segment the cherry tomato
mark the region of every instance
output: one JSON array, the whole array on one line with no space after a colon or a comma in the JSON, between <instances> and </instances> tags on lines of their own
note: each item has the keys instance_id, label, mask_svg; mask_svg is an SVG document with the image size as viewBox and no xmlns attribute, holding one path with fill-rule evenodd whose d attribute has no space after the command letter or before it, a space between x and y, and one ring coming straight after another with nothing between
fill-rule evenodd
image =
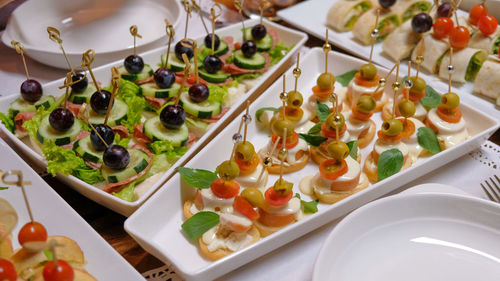
<instances>
[{"instance_id":1,"label":"cherry tomato","mask_svg":"<svg viewBox=\"0 0 500 281\"><path fill-rule=\"evenodd\" d=\"M488 14L488 10L486 6L483 4L478 4L471 8L471 9L469 13L469 20L471 24L476 25L481 17L482 16Z\"/></svg>"},{"instance_id":2,"label":"cherry tomato","mask_svg":"<svg viewBox=\"0 0 500 281\"><path fill-rule=\"evenodd\" d=\"M5 281L16 281L17 279L17 274L16 270L14 266L10 261L6 259L0 258L0 280Z\"/></svg>"},{"instance_id":3,"label":"cherry tomato","mask_svg":"<svg viewBox=\"0 0 500 281\"><path fill-rule=\"evenodd\" d=\"M238 195L240 187L238 183L234 181L225 181L219 178L218 178L213 181L211 185L211 189L214 194L215 195L220 198L229 199L234 197Z\"/></svg>"},{"instance_id":4,"label":"cherry tomato","mask_svg":"<svg viewBox=\"0 0 500 281\"><path fill-rule=\"evenodd\" d=\"M265 191L265 198L266 202L273 206L282 206L286 204L292 198L293 194L293 192L289 192L287 195L283 195L276 193L273 186L272 186Z\"/></svg>"},{"instance_id":5,"label":"cherry tomato","mask_svg":"<svg viewBox=\"0 0 500 281\"><path fill-rule=\"evenodd\" d=\"M74 279L74 271L73 269L66 261L62 260L57 260L57 267L54 263L54 261L50 261L45 264L43 271L43 275L44 281L73 281Z\"/></svg>"},{"instance_id":6,"label":"cherry tomato","mask_svg":"<svg viewBox=\"0 0 500 281\"><path fill-rule=\"evenodd\" d=\"M488 14L489 15L482 15L477 24L478 27L481 32L485 35L489 35L493 34L496 30L497 29L498 23L497 19L493 16Z\"/></svg>"},{"instance_id":7,"label":"cherry tomato","mask_svg":"<svg viewBox=\"0 0 500 281\"><path fill-rule=\"evenodd\" d=\"M253 221L259 218L259 214L255 211L254 207L244 198L240 196L236 196L233 203L233 207L235 210L249 219Z\"/></svg>"},{"instance_id":8,"label":"cherry tomato","mask_svg":"<svg viewBox=\"0 0 500 281\"><path fill-rule=\"evenodd\" d=\"M41 224L37 222L29 222L23 226L19 232L18 237L19 244L22 245L27 242L45 242L47 239L47 232L44 226Z\"/></svg>"},{"instance_id":9,"label":"cherry tomato","mask_svg":"<svg viewBox=\"0 0 500 281\"><path fill-rule=\"evenodd\" d=\"M454 26L454 24L452 20L448 17L443 17L436 19L435 24L434 22L433 29L434 31L433 36L437 39L442 39L448 37Z\"/></svg>"},{"instance_id":10,"label":"cherry tomato","mask_svg":"<svg viewBox=\"0 0 500 281\"><path fill-rule=\"evenodd\" d=\"M470 39L470 34L467 28L463 26L457 26L451 30L449 37L450 44L454 49L459 50L464 48L467 46Z\"/></svg>"}]
</instances>

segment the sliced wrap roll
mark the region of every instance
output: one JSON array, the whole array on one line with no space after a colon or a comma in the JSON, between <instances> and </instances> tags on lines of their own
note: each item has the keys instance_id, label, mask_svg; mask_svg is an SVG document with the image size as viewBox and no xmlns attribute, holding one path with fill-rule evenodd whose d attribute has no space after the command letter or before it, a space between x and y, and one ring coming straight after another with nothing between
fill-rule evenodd
<instances>
[{"instance_id":1,"label":"sliced wrap roll","mask_svg":"<svg viewBox=\"0 0 500 281\"><path fill-rule=\"evenodd\" d=\"M412 54L411 61L416 62L417 55L421 53L424 57L424 61L420 66L431 73L438 73L439 69L443 57L449 48L448 42L442 40L438 40L434 38L431 34L426 34L420 41L414 49Z\"/></svg>"},{"instance_id":2,"label":"sliced wrap roll","mask_svg":"<svg viewBox=\"0 0 500 281\"><path fill-rule=\"evenodd\" d=\"M483 50L472 48L467 47L459 51L453 52L453 60L454 72L452 75L452 81L457 82L463 83L467 81L473 81L480 69L483 63L487 58L487 54ZM440 66L439 75L440 78L447 80L449 75L448 68L449 63L450 64L450 52L448 52L443 58Z\"/></svg>"},{"instance_id":3,"label":"sliced wrap roll","mask_svg":"<svg viewBox=\"0 0 500 281\"><path fill-rule=\"evenodd\" d=\"M374 4L373 0L340 0L333 5L330 9L327 16L327 26L340 32L345 32L351 30L356 22L364 13L373 8Z\"/></svg>"},{"instance_id":4,"label":"sliced wrap roll","mask_svg":"<svg viewBox=\"0 0 500 281\"><path fill-rule=\"evenodd\" d=\"M498 46L500 43L500 28L496 28L498 29L492 34L487 36L485 35L481 32L476 32L471 38L469 42L469 47L474 48L481 49L485 51L486 53L491 54L498 54Z\"/></svg>"},{"instance_id":5,"label":"sliced wrap roll","mask_svg":"<svg viewBox=\"0 0 500 281\"><path fill-rule=\"evenodd\" d=\"M382 46L385 53L394 60L398 61L409 57L413 49L418 43L420 39L420 35L418 33L414 32L411 25L411 21L407 21L400 26L390 34L385 39Z\"/></svg>"},{"instance_id":6,"label":"sliced wrap roll","mask_svg":"<svg viewBox=\"0 0 500 281\"><path fill-rule=\"evenodd\" d=\"M432 2L425 0L397 0L393 8L394 13L398 14L400 22L404 22L411 19L416 15L422 12L428 12L432 6Z\"/></svg>"},{"instance_id":7,"label":"sliced wrap roll","mask_svg":"<svg viewBox=\"0 0 500 281\"><path fill-rule=\"evenodd\" d=\"M363 14L357 21L352 30L353 36L363 44L367 45L371 44L371 33L375 25L376 19L376 9L380 7L376 5L373 9ZM399 16L390 9L383 9L380 13L379 22L378 26L379 34L378 41L384 40L392 31L400 25Z\"/></svg>"},{"instance_id":8,"label":"sliced wrap roll","mask_svg":"<svg viewBox=\"0 0 500 281\"><path fill-rule=\"evenodd\" d=\"M500 59L496 56L489 56L487 60L483 64L476 77L474 84L474 92L494 99L500 99L500 79L498 79L498 73L500 73Z\"/></svg>"}]
</instances>

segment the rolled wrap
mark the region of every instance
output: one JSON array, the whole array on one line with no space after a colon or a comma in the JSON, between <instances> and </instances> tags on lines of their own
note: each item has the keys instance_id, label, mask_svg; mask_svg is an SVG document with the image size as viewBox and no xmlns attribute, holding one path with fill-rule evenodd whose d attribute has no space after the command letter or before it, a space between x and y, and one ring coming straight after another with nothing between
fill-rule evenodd
<instances>
[{"instance_id":1,"label":"rolled wrap","mask_svg":"<svg viewBox=\"0 0 500 281\"><path fill-rule=\"evenodd\" d=\"M487 54L494 54L494 49L493 51L494 43L498 40L500 40L500 28L496 28L498 29L492 34L487 36L485 35L481 32L476 32L471 38L469 42L469 47L474 48L480 49L484 50Z\"/></svg>"},{"instance_id":2,"label":"rolled wrap","mask_svg":"<svg viewBox=\"0 0 500 281\"><path fill-rule=\"evenodd\" d=\"M394 4L393 9L394 13L398 14L401 23L411 19L413 16L417 14L422 12L426 12L430 9L432 5L432 1L420 0L399 0ZM406 15L406 12L416 4L421 4L422 8L426 7L424 8L426 9L422 9L417 6L417 7L414 12L413 11L410 15Z\"/></svg>"},{"instance_id":3,"label":"rolled wrap","mask_svg":"<svg viewBox=\"0 0 500 281\"><path fill-rule=\"evenodd\" d=\"M420 39L420 35L418 33L414 32L411 25L411 21L407 21L404 23L385 38L382 46L385 53L395 61L399 61L409 57L413 49L418 43Z\"/></svg>"},{"instance_id":4,"label":"rolled wrap","mask_svg":"<svg viewBox=\"0 0 500 281\"><path fill-rule=\"evenodd\" d=\"M351 17L353 8L359 4L363 3L363 2L370 6L371 10L375 4L373 0L340 0L335 3L330 9L327 15L327 26L337 31L341 32L345 32L351 30L352 28L345 27L345 26Z\"/></svg>"},{"instance_id":5,"label":"rolled wrap","mask_svg":"<svg viewBox=\"0 0 500 281\"><path fill-rule=\"evenodd\" d=\"M489 56L488 59L484 63L476 77L474 84L474 92L494 99L500 99L500 79L498 79L498 73L500 73L500 59L496 56Z\"/></svg>"},{"instance_id":6,"label":"rolled wrap","mask_svg":"<svg viewBox=\"0 0 500 281\"><path fill-rule=\"evenodd\" d=\"M487 58L483 50L472 48L464 48L463 50L457 51L453 53L453 59L452 63L454 67L454 72L452 75L452 81L456 82L465 83L467 70L472 58L478 53L483 53L479 56L483 56L481 63ZM443 58L440 67L439 73L439 77L447 81L449 76L448 66L450 63L450 51Z\"/></svg>"},{"instance_id":7,"label":"rolled wrap","mask_svg":"<svg viewBox=\"0 0 500 281\"><path fill-rule=\"evenodd\" d=\"M354 26L352 32L355 38L360 42L365 45L370 45L372 40L371 33L375 26L376 18L376 11L379 6L375 6L375 8L363 14L358 20ZM380 13L379 22L379 29L383 22L393 17L396 23L389 23L388 33L395 29L399 24L399 17L390 9L382 9ZM384 40L385 29L383 30L379 30L380 33L379 40Z\"/></svg>"},{"instance_id":8,"label":"rolled wrap","mask_svg":"<svg viewBox=\"0 0 500 281\"><path fill-rule=\"evenodd\" d=\"M431 73L437 73L439 69L438 60L449 48L447 41L439 40L435 39L431 34L426 34L420 41L414 49L412 55L411 60L416 63L416 58L418 54L422 53L424 57L424 61L420 66Z\"/></svg>"}]
</instances>

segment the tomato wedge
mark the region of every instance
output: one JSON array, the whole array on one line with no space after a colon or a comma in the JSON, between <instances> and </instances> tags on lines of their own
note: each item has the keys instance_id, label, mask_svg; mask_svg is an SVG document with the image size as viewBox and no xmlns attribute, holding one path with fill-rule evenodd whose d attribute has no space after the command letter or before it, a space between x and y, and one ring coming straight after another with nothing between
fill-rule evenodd
<instances>
[{"instance_id":1,"label":"tomato wedge","mask_svg":"<svg viewBox=\"0 0 500 281\"><path fill-rule=\"evenodd\" d=\"M236 163L238 164L240 170L240 174L242 172L244 173L253 172L259 164L260 160L256 152L252 157L249 161L245 161L240 159L237 157L234 158Z\"/></svg>"},{"instance_id":2,"label":"tomato wedge","mask_svg":"<svg viewBox=\"0 0 500 281\"><path fill-rule=\"evenodd\" d=\"M240 196L236 196L234 200L233 205L234 210L235 210L249 219L253 221L257 220L259 218L259 214L249 202L244 198Z\"/></svg>"},{"instance_id":3,"label":"tomato wedge","mask_svg":"<svg viewBox=\"0 0 500 281\"><path fill-rule=\"evenodd\" d=\"M411 120L404 118L397 118L399 121L400 119L403 125L403 131L399 134L403 137L401 138L408 138L412 136L415 131L415 125Z\"/></svg>"},{"instance_id":4,"label":"tomato wedge","mask_svg":"<svg viewBox=\"0 0 500 281\"><path fill-rule=\"evenodd\" d=\"M355 74L355 83L360 86L367 87L374 87L378 85L380 78L379 74L375 76L373 80L366 80L362 78L360 72L359 72Z\"/></svg>"},{"instance_id":5,"label":"tomato wedge","mask_svg":"<svg viewBox=\"0 0 500 281\"><path fill-rule=\"evenodd\" d=\"M356 105L355 104L352 108L352 117L358 120L362 121L366 121L370 120L370 118L373 114L372 112L368 113L364 113L359 111L358 110Z\"/></svg>"},{"instance_id":6,"label":"tomato wedge","mask_svg":"<svg viewBox=\"0 0 500 281\"><path fill-rule=\"evenodd\" d=\"M276 193L273 186L272 186L265 191L265 198L266 202L270 204L272 206L282 206L288 203L288 201L292 198L293 194L293 192L289 192L288 194L284 195L282 195L278 193Z\"/></svg>"},{"instance_id":7,"label":"tomato wedge","mask_svg":"<svg viewBox=\"0 0 500 281\"><path fill-rule=\"evenodd\" d=\"M301 120L303 116L304 113L302 109L300 108L295 109L288 106L285 106L285 109L286 117L288 120L296 122ZM283 116L283 107L280 111L281 116Z\"/></svg>"},{"instance_id":8,"label":"tomato wedge","mask_svg":"<svg viewBox=\"0 0 500 281\"><path fill-rule=\"evenodd\" d=\"M324 137L330 138L337 139L336 130L332 130L326 126L326 122L321 125L321 130ZM344 125L339 131L339 138L341 138L345 132L346 130L346 126L344 123Z\"/></svg>"},{"instance_id":9,"label":"tomato wedge","mask_svg":"<svg viewBox=\"0 0 500 281\"><path fill-rule=\"evenodd\" d=\"M290 149L291 149L295 147L298 144L299 140L298 134L296 132L292 132L294 133L288 137L287 136L285 148ZM272 136L272 140L273 144L277 140L278 136L277 134L273 134ZM282 139L276 146L278 150L279 149L282 147Z\"/></svg>"},{"instance_id":10,"label":"tomato wedge","mask_svg":"<svg viewBox=\"0 0 500 281\"><path fill-rule=\"evenodd\" d=\"M328 180L335 180L339 177L346 173L348 171L348 167L346 162L345 160L339 161L335 159L327 159L320 164L319 168L321 177Z\"/></svg>"},{"instance_id":11,"label":"tomato wedge","mask_svg":"<svg viewBox=\"0 0 500 281\"><path fill-rule=\"evenodd\" d=\"M225 181L219 178L218 178L213 181L211 185L211 189L214 194L215 195L220 198L229 199L234 197L238 195L240 187L238 183L234 181Z\"/></svg>"},{"instance_id":12,"label":"tomato wedge","mask_svg":"<svg viewBox=\"0 0 500 281\"><path fill-rule=\"evenodd\" d=\"M325 99L329 97L332 92L332 89L322 90L321 90L317 85L313 87L312 90L315 96L316 96L321 99Z\"/></svg>"},{"instance_id":13,"label":"tomato wedge","mask_svg":"<svg viewBox=\"0 0 500 281\"><path fill-rule=\"evenodd\" d=\"M462 116L462 112L457 108L451 109L447 109L442 105L440 105L436 111L438 116L443 120L450 123L458 123L460 120Z\"/></svg>"}]
</instances>

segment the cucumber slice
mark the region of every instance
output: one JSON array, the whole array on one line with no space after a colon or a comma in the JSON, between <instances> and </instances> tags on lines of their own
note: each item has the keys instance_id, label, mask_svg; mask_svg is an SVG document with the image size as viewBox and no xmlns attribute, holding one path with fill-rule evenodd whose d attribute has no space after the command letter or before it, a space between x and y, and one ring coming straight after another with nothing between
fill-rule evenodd
<instances>
[{"instance_id":1,"label":"cucumber slice","mask_svg":"<svg viewBox=\"0 0 500 281\"><path fill-rule=\"evenodd\" d=\"M187 144L189 137L189 132L185 123L180 128L176 130L166 129L160 121L159 116L154 117L149 119L145 122L144 127L144 132L150 139L154 141L163 140L169 141L174 147L179 147L184 146Z\"/></svg>"},{"instance_id":2,"label":"cucumber slice","mask_svg":"<svg viewBox=\"0 0 500 281\"><path fill-rule=\"evenodd\" d=\"M198 72L199 76L206 81L212 83L224 83L231 75L220 70L217 72L213 74L207 72L203 69L200 69Z\"/></svg>"},{"instance_id":3,"label":"cucumber slice","mask_svg":"<svg viewBox=\"0 0 500 281\"><path fill-rule=\"evenodd\" d=\"M140 73L136 74L132 74L127 71L124 66L120 66L118 69L120 74L121 74L121 78L131 81L138 81L146 79L150 77L154 74L154 72L150 66L146 64L145 64L143 69Z\"/></svg>"},{"instance_id":4,"label":"cucumber slice","mask_svg":"<svg viewBox=\"0 0 500 281\"><path fill-rule=\"evenodd\" d=\"M73 148L83 159L94 163L98 163L102 162L103 152L104 151L99 151L95 150L91 143L90 135L86 137L79 140L74 143Z\"/></svg>"},{"instance_id":5,"label":"cucumber slice","mask_svg":"<svg viewBox=\"0 0 500 281\"><path fill-rule=\"evenodd\" d=\"M42 144L47 140L55 140L55 144L59 146L68 144L72 142L79 134L82 130L82 126L80 120L75 118L74 124L68 131L64 132L59 132L52 128L49 122L49 115L46 115L42 120L37 132L37 137L38 141Z\"/></svg>"},{"instance_id":6,"label":"cucumber slice","mask_svg":"<svg viewBox=\"0 0 500 281\"><path fill-rule=\"evenodd\" d=\"M214 55L219 56L221 56L225 54L229 51L229 47L226 42L222 39L221 38L220 43L218 49L214 51ZM207 52L205 49L210 49L211 51L211 48L206 48L208 47L204 46L201 52ZM211 52L208 52L209 53L211 54Z\"/></svg>"},{"instance_id":7,"label":"cucumber slice","mask_svg":"<svg viewBox=\"0 0 500 281\"><path fill-rule=\"evenodd\" d=\"M209 119L217 115L221 112L221 104L216 101L210 101L206 100L200 103L194 103L190 98L188 92L183 92L180 96L179 102L183 107L186 113L190 114L201 119Z\"/></svg>"},{"instance_id":8,"label":"cucumber slice","mask_svg":"<svg viewBox=\"0 0 500 281\"><path fill-rule=\"evenodd\" d=\"M48 108L53 104L55 103L55 98L52 96L47 95L43 95L36 103L29 102L20 97L11 103L9 112L12 119L19 113L22 112L34 112L41 106L42 106L47 109Z\"/></svg>"},{"instance_id":9,"label":"cucumber slice","mask_svg":"<svg viewBox=\"0 0 500 281\"><path fill-rule=\"evenodd\" d=\"M173 85L169 88L165 89L161 89L154 83L149 83L141 85L142 91L142 95L157 98L168 98L176 96L180 88L180 84L176 83L172 84Z\"/></svg>"},{"instance_id":10,"label":"cucumber slice","mask_svg":"<svg viewBox=\"0 0 500 281\"><path fill-rule=\"evenodd\" d=\"M189 132L194 133L197 138L201 138L204 135L208 128L208 123L203 121L186 117L185 123L187 126L189 130Z\"/></svg>"},{"instance_id":11,"label":"cucumber slice","mask_svg":"<svg viewBox=\"0 0 500 281\"><path fill-rule=\"evenodd\" d=\"M174 52L171 52L169 56L169 59L167 67L171 69L172 71L177 72L184 71L185 66L184 62L179 60L176 56ZM166 56L167 55L163 54L161 56L161 65L164 65L165 63ZM194 62L191 66L190 73L194 73Z\"/></svg>"},{"instance_id":12,"label":"cucumber slice","mask_svg":"<svg viewBox=\"0 0 500 281\"><path fill-rule=\"evenodd\" d=\"M130 157L130 161L127 167L122 170L118 170L112 169L104 165L103 165L101 170L104 178L108 183L115 183L123 181L133 176L134 176L142 171L147 167L149 158L147 154L140 150L134 149L129 150Z\"/></svg>"},{"instance_id":13,"label":"cucumber slice","mask_svg":"<svg viewBox=\"0 0 500 281\"><path fill-rule=\"evenodd\" d=\"M97 90L96 86L93 84L89 84L86 89L82 92L81 93L77 93L75 92L71 94L69 100L74 103L77 104L90 103L90 99L91 97Z\"/></svg>"},{"instance_id":14,"label":"cucumber slice","mask_svg":"<svg viewBox=\"0 0 500 281\"><path fill-rule=\"evenodd\" d=\"M239 67L246 69L260 69L266 66L266 59L262 54L258 53L257 53L253 56L250 58L245 57L242 51L238 50L234 52L234 64L238 66Z\"/></svg>"},{"instance_id":15,"label":"cucumber slice","mask_svg":"<svg viewBox=\"0 0 500 281\"><path fill-rule=\"evenodd\" d=\"M128 107L126 103L118 99L115 99L108 120L108 125L112 127L113 126L120 125L122 121L127 119L127 117ZM104 123L105 118L105 114L99 114L92 110L91 109L89 115L89 120L93 125L102 124Z\"/></svg>"},{"instance_id":16,"label":"cucumber slice","mask_svg":"<svg viewBox=\"0 0 500 281\"><path fill-rule=\"evenodd\" d=\"M257 50L261 52L265 51L269 51L272 47L274 43L274 39L267 33L264 38L263 38L259 40L254 40L253 35L252 37L251 30L252 28L248 27L250 28L245 28L244 32L246 41L247 40L252 40L256 43L257 49Z\"/></svg>"}]
</instances>

